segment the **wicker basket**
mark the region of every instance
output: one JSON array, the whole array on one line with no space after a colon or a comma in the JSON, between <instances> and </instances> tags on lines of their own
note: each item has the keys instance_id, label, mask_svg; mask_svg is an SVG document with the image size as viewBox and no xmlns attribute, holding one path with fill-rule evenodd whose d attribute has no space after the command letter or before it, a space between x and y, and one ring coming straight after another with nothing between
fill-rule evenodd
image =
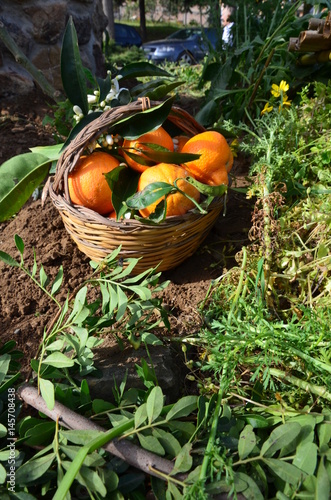
<instances>
[{"instance_id":1,"label":"wicker basket","mask_svg":"<svg viewBox=\"0 0 331 500\"><path fill-rule=\"evenodd\" d=\"M182 216L167 217L164 222L157 225L152 225L133 219L117 221L101 215L89 209L71 203L68 190L68 175L73 169L88 144L95 140L119 120L127 117L138 112L142 112L144 104L138 100L126 106L115 108L105 112L89 124L76 136L63 153L58 162L55 176L50 178L47 188L54 205L60 213L66 229L81 251L94 261L101 261L110 253L121 245L120 256L124 259L133 257L140 259L133 272L136 274L157 265L160 272L176 267L193 254L206 237L221 212L223 205L223 198L215 198L209 208L207 214L189 212ZM206 130L199 124L185 111L173 105L168 120L182 131L191 136ZM150 103L151 107L161 103Z\"/></svg>"}]
</instances>

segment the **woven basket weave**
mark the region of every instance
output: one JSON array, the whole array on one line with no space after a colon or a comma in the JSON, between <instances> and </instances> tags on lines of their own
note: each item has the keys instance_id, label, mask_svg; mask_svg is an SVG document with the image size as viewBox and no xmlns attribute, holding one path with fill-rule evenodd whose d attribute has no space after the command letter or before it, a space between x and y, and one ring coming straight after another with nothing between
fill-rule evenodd
<instances>
[{"instance_id":1,"label":"woven basket weave","mask_svg":"<svg viewBox=\"0 0 331 500\"><path fill-rule=\"evenodd\" d=\"M189 212L181 216L168 217L161 223L157 225L152 225L133 219L117 221L110 219L82 206L73 205L70 200L68 185L68 175L73 169L89 143L94 141L118 121L138 112L143 112L144 104L138 100L126 106L115 108L105 112L85 127L73 140L64 151L58 162L55 175L49 181L47 188L53 203L61 215L64 225L66 229L81 251L94 261L101 261L110 253L121 245L120 256L124 259L133 257L140 259L133 272L135 275L149 268L158 266L159 271L169 270L177 266L193 254L207 236L223 207L223 198L215 198L209 208L207 214ZM167 119L188 135L192 136L205 130L190 114L174 105ZM159 102L151 102L150 107L157 106Z\"/></svg>"}]
</instances>

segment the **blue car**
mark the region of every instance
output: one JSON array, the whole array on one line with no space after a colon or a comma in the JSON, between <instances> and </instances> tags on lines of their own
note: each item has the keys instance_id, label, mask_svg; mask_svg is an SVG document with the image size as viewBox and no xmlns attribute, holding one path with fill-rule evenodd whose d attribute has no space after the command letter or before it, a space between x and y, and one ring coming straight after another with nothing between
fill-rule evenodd
<instances>
[{"instance_id":1,"label":"blue car","mask_svg":"<svg viewBox=\"0 0 331 500\"><path fill-rule=\"evenodd\" d=\"M161 63L165 61L169 61L181 64L195 64L202 60L209 51L210 47L216 48L218 37L217 29L211 28L186 28L179 30L162 40L158 40L142 44L142 47L149 61L155 64Z\"/></svg>"},{"instance_id":2,"label":"blue car","mask_svg":"<svg viewBox=\"0 0 331 500\"><path fill-rule=\"evenodd\" d=\"M123 47L127 47L134 46L141 47L142 43L142 39L140 35L136 29L132 26L120 23L114 23L115 33L115 43Z\"/></svg>"}]
</instances>

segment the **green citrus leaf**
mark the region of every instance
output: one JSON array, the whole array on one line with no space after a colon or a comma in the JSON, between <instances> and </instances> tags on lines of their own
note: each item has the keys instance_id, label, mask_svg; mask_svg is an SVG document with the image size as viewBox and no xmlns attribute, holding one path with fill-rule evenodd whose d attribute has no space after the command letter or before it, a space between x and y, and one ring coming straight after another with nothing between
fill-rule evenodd
<instances>
[{"instance_id":1,"label":"green citrus leaf","mask_svg":"<svg viewBox=\"0 0 331 500\"><path fill-rule=\"evenodd\" d=\"M48 173L50 165L50 161L47 156L37 153L24 153L26 154L18 155L3 163L0 167L0 222L7 220L13 215L17 213L30 197L35 189L44 181Z\"/></svg>"},{"instance_id":2,"label":"green citrus leaf","mask_svg":"<svg viewBox=\"0 0 331 500\"><path fill-rule=\"evenodd\" d=\"M169 73L158 66L145 62L140 62L136 63L131 63L124 66L120 71L121 79L133 78L149 76L154 76L152 77L161 76L171 76Z\"/></svg>"},{"instance_id":3,"label":"green citrus leaf","mask_svg":"<svg viewBox=\"0 0 331 500\"><path fill-rule=\"evenodd\" d=\"M63 39L61 53L61 75L63 87L66 94L71 103L80 107L84 115L87 115L89 109L88 107L87 92L86 77L79 50L77 35L71 15L66 27Z\"/></svg>"},{"instance_id":4,"label":"green citrus leaf","mask_svg":"<svg viewBox=\"0 0 331 500\"><path fill-rule=\"evenodd\" d=\"M155 182L147 186L141 191L135 194L126 201L127 206L132 209L136 209L139 210L145 208L154 203L164 196L168 195L172 191L175 189L173 185L163 182Z\"/></svg>"},{"instance_id":5,"label":"green citrus leaf","mask_svg":"<svg viewBox=\"0 0 331 500\"><path fill-rule=\"evenodd\" d=\"M163 124L170 112L174 101L174 97L171 97L159 105L153 107L144 111L140 112L118 121L114 126L110 128L111 133L117 133L126 139L133 140L150 131L155 130Z\"/></svg>"},{"instance_id":6,"label":"green citrus leaf","mask_svg":"<svg viewBox=\"0 0 331 500\"><path fill-rule=\"evenodd\" d=\"M131 196L136 192L139 178L140 174L127 167L123 163L118 166L110 172L105 174L106 179L110 188L112 192L112 203L117 216L120 217L126 211L126 207L123 203Z\"/></svg>"}]
</instances>

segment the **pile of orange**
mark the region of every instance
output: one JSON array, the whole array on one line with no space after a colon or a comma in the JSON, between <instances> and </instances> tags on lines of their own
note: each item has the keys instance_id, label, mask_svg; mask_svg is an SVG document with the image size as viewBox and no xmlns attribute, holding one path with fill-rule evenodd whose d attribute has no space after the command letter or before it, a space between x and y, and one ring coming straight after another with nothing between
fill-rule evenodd
<instances>
[{"instance_id":1,"label":"pile of orange","mask_svg":"<svg viewBox=\"0 0 331 500\"><path fill-rule=\"evenodd\" d=\"M128 167L140 173L138 185L138 191L142 191L150 184L156 182L176 183L178 188L188 196L178 192L170 193L166 198L167 209L166 216L181 215L194 208L194 202L189 197L196 201L200 200L200 192L184 178L190 176L205 184L212 185L228 184L228 176L233 164L233 157L231 149L223 135L215 131L207 131L189 138L185 136L178 136L173 140L163 127L159 127L156 131L149 132L134 140L123 140L122 154ZM92 154L81 157L74 169L68 176L68 185L70 198L73 204L84 206L103 215L112 214L113 208L111 200L112 194L104 174L109 172L120 164L119 160L110 154L95 150ZM161 163L151 166L148 150L153 151L155 145L164 151L172 151L199 154L199 159L188 162L180 166L168 163ZM154 210L161 199L148 207L140 210L140 214L144 217L148 217ZM144 163L136 161L137 157Z\"/></svg>"}]
</instances>

